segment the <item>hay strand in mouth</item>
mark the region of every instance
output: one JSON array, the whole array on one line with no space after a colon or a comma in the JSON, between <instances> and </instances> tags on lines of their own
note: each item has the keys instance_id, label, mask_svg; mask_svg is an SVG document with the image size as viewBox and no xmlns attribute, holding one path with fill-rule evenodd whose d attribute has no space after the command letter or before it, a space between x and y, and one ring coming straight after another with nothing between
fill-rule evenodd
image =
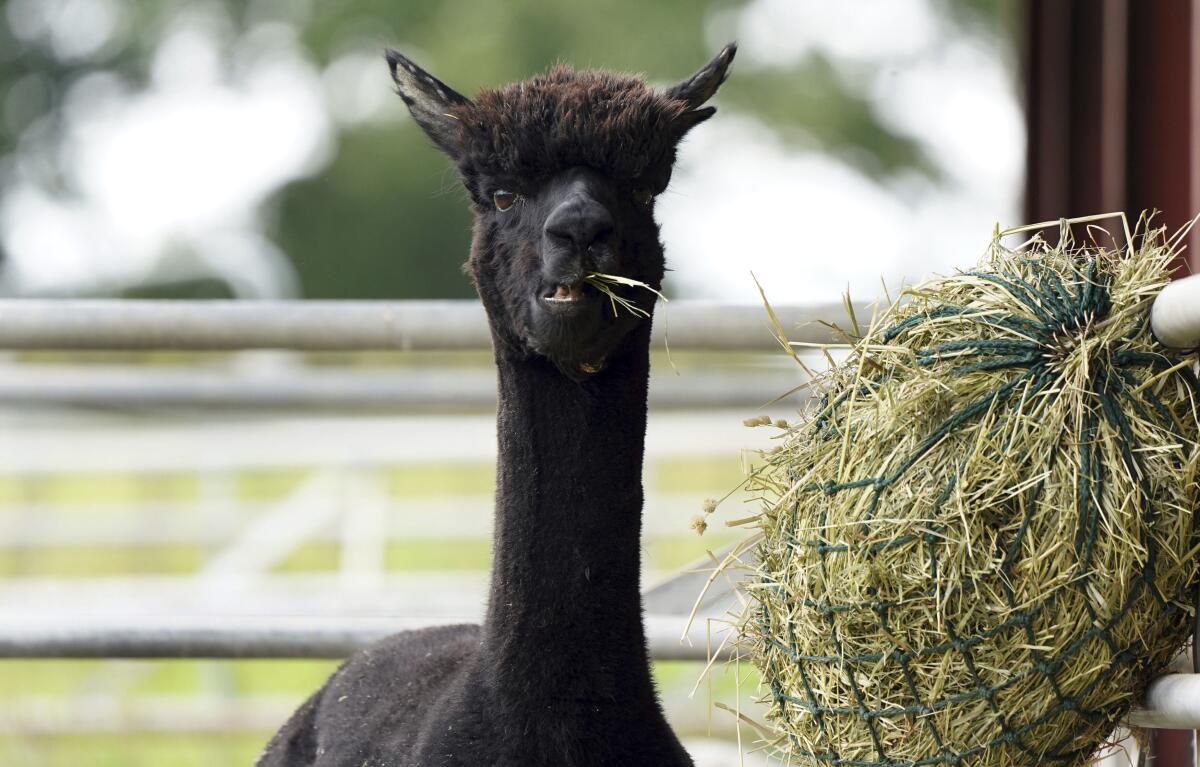
<instances>
[{"instance_id":1,"label":"hay strand in mouth","mask_svg":"<svg viewBox=\"0 0 1200 767\"><path fill-rule=\"evenodd\" d=\"M743 645L763 674L769 713L788 763L806 765L1027 767L1036 763L1081 767L1188 636L1190 595L1197 578L1193 517L1200 505L1200 390L1195 371L1197 358L1162 348L1149 333L1149 307L1169 278L1177 241L1143 218L1121 247L1074 243L1065 224L1055 246L1036 236L1010 250L999 233L978 268L911 288L867 326L857 324L848 358L815 381L813 406L746 483L765 503L757 520L758 566L746 589L752 603L741 625Z\"/></svg>"},{"instance_id":2,"label":"hay strand in mouth","mask_svg":"<svg viewBox=\"0 0 1200 767\"><path fill-rule=\"evenodd\" d=\"M632 314L644 318L650 318L650 312L640 307L631 300L620 295L614 290L614 286L619 285L641 288L649 291L654 294L665 303L669 303L669 299L660 291L645 283L632 278L601 273L589 273L585 279L587 283L598 289L608 297L612 308L614 317L618 316L618 307L624 308ZM679 374L672 357L669 344L669 330L667 317L664 310L663 320L664 324L664 346L670 367Z\"/></svg>"},{"instance_id":3,"label":"hay strand in mouth","mask_svg":"<svg viewBox=\"0 0 1200 767\"><path fill-rule=\"evenodd\" d=\"M614 286L619 285L641 288L649 291L665 302L669 301L662 292L643 282L623 276L600 273L590 273L585 278L585 282L591 285L608 297L614 316L619 316L618 308L622 308L637 316L649 319L650 313L636 304L632 300L620 295L614 290Z\"/></svg>"}]
</instances>

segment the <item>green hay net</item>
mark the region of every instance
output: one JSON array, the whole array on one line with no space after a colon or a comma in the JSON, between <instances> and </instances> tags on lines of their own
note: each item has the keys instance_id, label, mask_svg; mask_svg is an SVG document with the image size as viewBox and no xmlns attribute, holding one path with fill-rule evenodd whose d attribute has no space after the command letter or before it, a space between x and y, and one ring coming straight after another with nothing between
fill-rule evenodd
<instances>
[{"instance_id":1,"label":"green hay net","mask_svg":"<svg viewBox=\"0 0 1200 767\"><path fill-rule=\"evenodd\" d=\"M765 501L751 607L741 628L766 685L777 745L789 764L886 766L1085 764L1185 640L1196 568L1193 525L1200 463L1196 358L1157 345L1148 328L1149 306L1169 278L1174 242L1142 225L1129 248L1076 247L1066 226L1055 248L1036 238L1011 251L997 237L986 260L972 271L922 284L871 322L850 332L850 356L817 381L816 403L803 424L787 431L750 482Z\"/></svg>"}]
</instances>

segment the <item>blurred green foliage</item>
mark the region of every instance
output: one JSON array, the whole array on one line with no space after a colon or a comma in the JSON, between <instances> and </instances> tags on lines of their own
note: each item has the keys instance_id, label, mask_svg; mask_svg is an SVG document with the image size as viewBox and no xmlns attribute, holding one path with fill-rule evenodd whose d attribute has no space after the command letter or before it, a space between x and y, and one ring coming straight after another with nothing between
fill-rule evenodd
<instances>
[{"instance_id":1,"label":"blurred green foliage","mask_svg":"<svg viewBox=\"0 0 1200 767\"><path fill-rule=\"evenodd\" d=\"M256 26L274 18L299 27L299 38L318 68L353 50L377 54L387 45L401 48L462 92L526 77L561 59L576 65L640 71L663 83L688 75L713 53L710 42L734 37L719 24L750 0L613 0L603 3L515 0L503 3L474 0L342 0L338 2L275 0L209 0L209 4L162 0L120 0L128 22L121 34L91 57L63 61L47 46L26 44L14 38L7 15L0 13L0 94L6 94L0 126L0 197L13 177L14 159L31 127L43 139L61 128L62 99L71 84L89 71L115 72L136 89L148 83L151 56L164 30L181 12L198 7L222 8L229 50ZM473 290L459 271L469 244L470 218L452 171L409 120L340 124L332 161L313 176L283 187L269 207L267 233L295 263L304 296L318 298L416 298L470 296ZM784 140L827 150L878 179L910 171L936 178L938 171L912 139L894 132L880 117L854 78L842 77L831 62L812 54L795 63L735 76L722 92L719 103L762 120ZM935 0L939 10L967 33L1007 34L1014 25L1016 5L1012 0ZM212 280L198 279L191 283L133 287L131 295L209 297L227 292ZM37 182L50 192L68 197L73 193L52 153ZM379 88L388 88L381 58Z\"/></svg>"},{"instance_id":2,"label":"blurred green foliage","mask_svg":"<svg viewBox=\"0 0 1200 767\"><path fill-rule=\"evenodd\" d=\"M127 708L176 705L190 697L211 701L207 708L224 707L244 717L256 708L286 712L297 706L328 678L338 662L317 660L161 661L24 661L0 660L0 701L36 690L43 695L55 694L62 699L86 698L94 693L97 679L117 677L128 681L120 702ZM272 733L241 726L237 732L157 733L95 732L51 736L15 733L0 734L0 763L8 767L218 767L253 765ZM693 697L690 693L700 673L697 664L686 662L657 662L652 665L656 686L669 705L703 711L708 699L728 703L740 699L746 712L757 689L758 677L750 665L715 667ZM707 723L702 712L680 723L683 736L731 736L732 718L719 711ZM747 727L742 734L749 741L754 735Z\"/></svg>"}]
</instances>

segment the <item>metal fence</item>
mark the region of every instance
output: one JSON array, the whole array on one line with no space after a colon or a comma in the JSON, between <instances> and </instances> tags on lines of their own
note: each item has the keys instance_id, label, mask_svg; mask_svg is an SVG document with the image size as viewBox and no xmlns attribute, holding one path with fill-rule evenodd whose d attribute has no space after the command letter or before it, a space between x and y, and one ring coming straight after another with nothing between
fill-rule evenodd
<instances>
[{"instance_id":1,"label":"metal fence","mask_svg":"<svg viewBox=\"0 0 1200 767\"><path fill-rule=\"evenodd\" d=\"M300 301L0 300L0 349L147 349L232 350L247 349L338 350L462 350L490 348L491 339L482 305L472 300L365 301ZM769 324L764 307L677 300L658 307L653 343L669 343L670 348L737 351L778 349L778 342L768 330ZM846 314L841 305L775 306L774 311L795 341L831 341L831 332L821 321L836 320Z\"/></svg>"},{"instance_id":2,"label":"metal fence","mask_svg":"<svg viewBox=\"0 0 1200 767\"><path fill-rule=\"evenodd\" d=\"M31 545L73 545L95 540L115 545L204 540L226 542L226 548L197 575L201 583L224 584L241 577L247 587L240 614L215 618L201 614L65 617L43 608L56 602L44 583L20 583L21 598L40 607L29 619L0 626L0 657L109 657L138 658L339 657L396 630L447 622L450 616L420 608L417 617L375 620L335 612L302 620L255 617L253 609L314 587L300 578L276 578L271 589L255 591L246 573L263 573L299 541L317 536L347 548L355 560L375 563L375 572L357 573L360 606L381 590L380 556L370 539L388 537L386 502L371 484L371 468L433 456L464 458L459 442L472 446L467 457L489 459L490 418L459 422L455 443L441 447L427 434L407 442L395 439L385 419L235 423L214 431L201 419L167 427L182 438L164 443L159 433L122 432L120 426L0 442L4 471L32 477L60 471L102 472L132 467L141 472L201 471L216 485L228 485L231 467L327 466L287 497L254 513L259 522L240 532L211 499L186 506L150 502L125 508L125 523L81 526L67 522L81 517L71 509L44 505L14 515L24 525L7 531L7 539ZM356 302L0 301L0 350L335 351L483 351L491 346L482 306L472 301ZM474 371L323 373L287 360L244 372L92 364L81 371L35 362L0 368L0 405L99 408L381 408L423 411L441 406L488 408L494 405L494 377ZM683 627L706 575L685 571L646 591L648 645L656 659L704 660L714 651L711 619L724 616L732 588L721 583L688 633ZM655 342L676 352L780 350L762 308L672 301L656 331ZM795 385L798 367L790 364L788 375L664 377L654 388L652 407L708 407L763 403ZM170 589L128 578L81 594L93 606L119 611L124 604L168 604ZM818 322L842 311L833 307L778 307L775 312L799 341L832 341L829 329ZM474 499L454 498L455 515L437 512L435 500L409 510L433 521L440 537L462 533L445 525L486 524L486 510ZM344 530L328 530L340 504L357 509ZM676 418L675 441L684 447L699 443ZM456 602L446 612L458 618L470 612L470 607ZM15 603L0 589L0 607Z\"/></svg>"},{"instance_id":3,"label":"metal fence","mask_svg":"<svg viewBox=\"0 0 1200 767\"><path fill-rule=\"evenodd\" d=\"M490 347L486 318L476 301L336 302L0 301L0 350L246 350L250 349L327 350L481 350ZM83 657L340 657L388 633L440 621L438 617L367 620L334 616L315 620L256 619L250 616L214 621L196 615L161 619L48 618L0 625L0 657L48 658ZM347 390L334 382L285 385L286 375L253 381L201 380L160 371L124 377L110 373L86 380L20 369L0 376L0 403L154 407L388 406L467 402L484 407L492 402L490 381L482 377L466 385L429 380L406 388L395 379L379 378ZM733 583L723 583L709 594L692 629L684 635L686 617L706 578L702 562L646 592L649 647L656 658L707 660L715 647L709 619L720 621L732 604ZM781 347L759 307L676 301L666 306L667 322L656 323L656 343L669 343L671 350L769 350ZM1143 707L1128 718L1129 723L1145 727L1200 727L1200 678L1190 673L1173 673L1151 684ZM824 323L845 314L840 306L773 307L793 341L823 343L835 340ZM740 399L710 393L727 391L739 381L703 377L710 394L675 394L673 400L698 407L766 399L779 389L759 389ZM0 451L6 460L27 471L51 470L56 459L52 451ZM330 442L311 436L295 441L320 453ZM213 459L201 450L196 465Z\"/></svg>"}]
</instances>

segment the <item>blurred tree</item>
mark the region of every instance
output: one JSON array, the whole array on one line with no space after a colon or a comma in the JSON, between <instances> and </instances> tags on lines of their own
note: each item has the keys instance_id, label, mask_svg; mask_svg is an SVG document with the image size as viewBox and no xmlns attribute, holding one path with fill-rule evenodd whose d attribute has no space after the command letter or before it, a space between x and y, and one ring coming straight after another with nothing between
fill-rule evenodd
<instances>
[{"instance_id":1,"label":"blurred tree","mask_svg":"<svg viewBox=\"0 0 1200 767\"><path fill-rule=\"evenodd\" d=\"M84 74L99 70L114 74L135 91L148 85L153 54L170 22L186 9L218 9L227 23L227 54L267 23L294 27L307 54L326 74L345 56L377 56L387 44L404 50L463 93L528 76L561 59L576 65L640 71L663 83L686 75L711 54L710 41L727 37L712 22L748 5L753 0L614 0L604 3L515 0L505 3L453 0L397 3L393 0L208 0L208 4L144 0L103 0L119 9L121 23L94 51L67 50L48 33L32 29L37 8L47 15L68 0L7 0L0 22L0 205L17 179L31 177L48 193L69 197L75 193L61 163L70 162L58 151L65 95ZM263 229L293 263L303 296L326 298L390 298L471 296L471 289L459 271L469 243L469 215L453 174L399 107L393 105L369 119L340 121L330 161L312 175L279 189L267 211ZM724 105L765 121L783 140L822 147L878 179L914 172L936 179L939 171L914 140L891 129L851 78L841 77L828 59L813 53L796 62L735 79L721 92ZM934 0L962 27L997 29L1009 25L1015 5L1004 0ZM202 275L195 283L129 287L143 295L214 295L211 278ZM389 89L381 56L371 88Z\"/></svg>"}]
</instances>

